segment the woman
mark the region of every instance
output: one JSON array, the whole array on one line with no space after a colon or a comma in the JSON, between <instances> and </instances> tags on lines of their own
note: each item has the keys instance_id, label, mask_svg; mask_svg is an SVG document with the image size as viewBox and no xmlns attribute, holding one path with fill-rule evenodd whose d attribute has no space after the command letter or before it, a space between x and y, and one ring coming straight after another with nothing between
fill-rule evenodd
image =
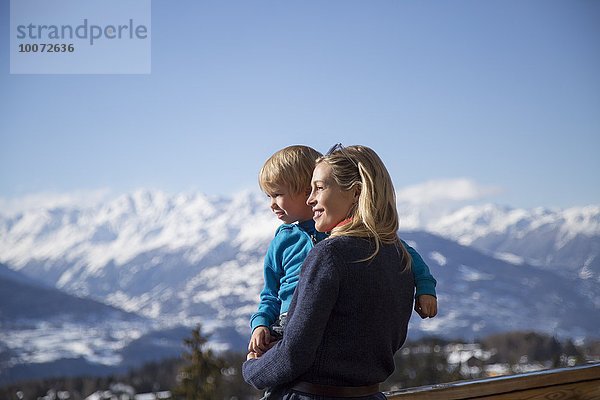
<instances>
[{"instance_id":1,"label":"woman","mask_svg":"<svg viewBox=\"0 0 600 400\"><path fill-rule=\"evenodd\" d=\"M389 175L383 163L374 151L365 146L352 146L345 148L338 144L324 156L318 159L311 183L312 191L307 203L312 207L317 230L331 233L329 238L316 245L303 264L299 283L290 307L284 338L259 358L251 352L243 366L244 379L256 388L278 387L269 398L300 399L359 397L367 399L384 399L378 387L394 370L393 356L405 341L408 323L412 308L414 284L410 266L410 256L397 238L398 222L394 189Z\"/></svg>"}]
</instances>

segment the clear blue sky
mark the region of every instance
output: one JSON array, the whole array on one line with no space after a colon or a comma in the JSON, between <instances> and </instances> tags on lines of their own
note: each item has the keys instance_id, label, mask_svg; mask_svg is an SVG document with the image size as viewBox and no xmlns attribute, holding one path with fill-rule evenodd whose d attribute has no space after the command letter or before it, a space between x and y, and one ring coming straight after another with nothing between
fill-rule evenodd
<instances>
[{"instance_id":1,"label":"clear blue sky","mask_svg":"<svg viewBox=\"0 0 600 400\"><path fill-rule=\"evenodd\" d=\"M121 192L144 186L174 192L193 189L210 194L229 194L245 188L256 188L256 173L269 154L286 145L303 143L323 151L336 142L371 145L385 161L398 187L436 179L466 177L482 185L493 185L504 189L493 201L520 207L600 204L600 1L587 0L401 1L397 0L355 1L253 1L156 0L152 2L152 71L150 75L9 75L9 0L0 0L0 195L4 198L39 192L108 188Z\"/></svg>"}]
</instances>

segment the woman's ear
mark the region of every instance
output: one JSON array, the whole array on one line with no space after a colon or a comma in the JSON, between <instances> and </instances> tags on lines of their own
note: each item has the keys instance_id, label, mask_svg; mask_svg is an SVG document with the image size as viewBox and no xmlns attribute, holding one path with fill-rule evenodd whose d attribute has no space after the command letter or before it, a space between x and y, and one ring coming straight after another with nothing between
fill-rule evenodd
<instances>
[{"instance_id":1,"label":"woman's ear","mask_svg":"<svg viewBox=\"0 0 600 400\"><path fill-rule=\"evenodd\" d=\"M358 203L360 197L361 189L361 185L355 185L355 187L353 189L354 193L353 194L353 200L355 204Z\"/></svg>"}]
</instances>

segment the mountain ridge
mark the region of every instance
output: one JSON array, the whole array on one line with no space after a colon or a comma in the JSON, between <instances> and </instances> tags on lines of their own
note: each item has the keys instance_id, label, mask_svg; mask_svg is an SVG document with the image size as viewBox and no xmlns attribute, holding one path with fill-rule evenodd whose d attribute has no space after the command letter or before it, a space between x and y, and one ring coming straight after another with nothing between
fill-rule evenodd
<instances>
[{"instance_id":1,"label":"mountain ridge","mask_svg":"<svg viewBox=\"0 0 600 400\"><path fill-rule=\"evenodd\" d=\"M260 193L252 191L241 192L231 197L212 197L199 193L183 193L170 195L160 191L139 190L132 193L121 195L110 201L84 206L39 207L8 216L0 213L0 236L4 239L0 245L0 261L18 269L31 260L79 259L85 262L87 270L92 274L112 259L117 264L121 264L146 250L161 247L175 249L191 245L197 246L196 253L189 253L189 257L201 257L203 240L228 235L236 224L244 229L240 237L230 239L246 242L246 246L255 245L271 235L277 225ZM473 205L441 210L435 205L426 204L421 207L400 202L398 206L402 230L423 230L489 251L513 253L518 256L524 252L508 239L520 239L528 233L547 233L551 253L560 253L561 249L580 238L600 237L600 204L562 209L536 208L529 210L489 204ZM570 260L565 256L541 254L542 249L524 253L528 263L544 265L558 264L581 267L586 260ZM594 261L598 261L599 245L589 249ZM237 217L253 221L245 224ZM210 221L209 233L205 221ZM258 238L253 242L248 240L254 236Z\"/></svg>"},{"instance_id":2,"label":"mountain ridge","mask_svg":"<svg viewBox=\"0 0 600 400\"><path fill-rule=\"evenodd\" d=\"M98 301L141 316L145 322L112 321L104 329L79 321L64 321L53 325L46 317L23 329L0 329L11 337L3 344L17 354L12 366L30 363L82 358L95 365L125 365L129 359L142 359L141 350L150 348L161 354L168 353L153 336L165 335L163 342L174 343L172 330L201 324L215 348L244 349L250 333L248 318L255 311L263 284L262 267L264 254L278 224L267 208L263 195L249 191L230 197L211 197L200 194L167 195L161 192L140 191L91 206L69 206L35 209L10 216L0 215L0 261L8 264L12 271L68 293ZM414 313L408 333L415 337L430 335L470 338L499 331L536 329L559 336L577 338L598 335L600 322L588 316L597 314L600 304L596 250L598 210L594 206L580 211L568 211L577 218L580 213L579 227L562 246L555 246L562 228L569 220L562 210L531 212L495 206L478 206L459 219L461 209L441 213L431 208L412 209L399 203L403 225L400 235L420 252L438 281L439 316L423 321ZM565 258L575 262L571 265L529 264L527 254L518 254L518 245L526 236L517 236L526 231L528 242L544 244L551 250L576 252ZM482 248L499 231L502 235L500 243L514 242L513 246ZM502 230L484 225L495 218L498 222L508 218ZM457 221L472 221L471 228L457 225ZM591 261L581 266L580 251ZM48 331L59 339L48 342ZM96 336L87 338L86 332L97 332ZM146 336L148 341L135 342Z\"/></svg>"}]
</instances>

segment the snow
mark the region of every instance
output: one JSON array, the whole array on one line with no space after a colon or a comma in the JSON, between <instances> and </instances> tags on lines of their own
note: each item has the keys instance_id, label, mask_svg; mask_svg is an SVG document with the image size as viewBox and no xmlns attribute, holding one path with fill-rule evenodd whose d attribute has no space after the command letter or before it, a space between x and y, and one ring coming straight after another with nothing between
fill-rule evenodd
<instances>
[{"instance_id":1,"label":"snow","mask_svg":"<svg viewBox=\"0 0 600 400\"><path fill-rule=\"evenodd\" d=\"M21 269L51 278L56 286L68 292L92 296L116 307L154 318L156 324L167 327L182 323L201 322L208 331L228 326L245 336L248 332L248 316L255 311L263 281L262 268L264 254L278 224L261 193L247 191L228 197L210 197L197 193L168 194L160 191L140 189L105 201L76 202L72 199L53 201L47 206L37 202L34 208L21 207L18 213L0 212L0 261L15 269ZM536 248L538 236L551 241L550 248L541 251L549 265L562 250L578 249L562 259L573 260L572 275L590 283L600 279L597 275L598 237L600 233L600 206L590 206L558 210L539 209L523 210L489 204L441 208L432 203L421 204L407 191L400 196L401 229L425 230L464 244L479 244L487 240L498 241L498 248L484 252L515 265L530 264L535 255L518 253L518 246L527 237L528 248ZM67 323L63 326L43 326L9 335L8 347L18 349L25 362L45 362L67 355L112 365L119 363L118 350L147 331L149 327L108 325L92 331L81 325ZM475 261L460 265L456 254L442 248L434 250L425 246L433 272L439 265L441 293L446 273L455 278L453 288L464 302L447 303L443 292L437 297L445 309L434 319L410 321L422 332L433 333L467 330L484 333L491 326L481 320L487 293L484 287L494 276L481 270ZM508 298L498 299L498 319L510 321L512 309L522 304ZM456 201L485 193L485 189L470 188L465 183L463 194L451 194ZM539 287L535 278L525 278L517 283L527 288ZM558 322L548 319L546 325L554 328ZM408 244L419 251L416 241L407 240Z\"/></svg>"},{"instance_id":2,"label":"snow","mask_svg":"<svg viewBox=\"0 0 600 400\"><path fill-rule=\"evenodd\" d=\"M0 261L18 269L33 261L66 261L74 263L79 261L85 271L84 276L98 276L107 264L125 265L140 254L163 249L174 251L190 249L187 254L191 262L199 260L221 242L229 240L242 251L254 249L270 239L278 223L272 216L262 195L257 192L245 191L228 198L208 197L199 193L181 193L172 195L156 190L139 189L129 194L124 194L105 202L84 200L80 206L71 196L58 201L54 195L46 208L39 200L23 204L34 204L29 210L23 205L17 215L0 214ZM540 229L552 229L555 237L555 249L561 249L580 234L591 237L600 235L600 206L575 207L564 210L550 210L539 208L531 210L515 209L488 204L476 206L471 205L449 210L428 202L419 203L417 193L430 193L428 199L446 196L457 199L473 198L485 194L488 189L476 187L471 181L459 179L441 182L434 182L398 191L401 228L426 230L468 245L481 238L500 234L518 238ZM66 286L76 275L67 273L61 279L60 286ZM502 251L498 258L509 260L508 252ZM516 254L511 263L523 263ZM0 204L8 202L0 198Z\"/></svg>"},{"instance_id":3,"label":"snow","mask_svg":"<svg viewBox=\"0 0 600 400\"><path fill-rule=\"evenodd\" d=\"M450 237L458 239L461 244L469 245L478 238L489 234L506 232L511 228L516 228L514 233L518 236L523 236L527 231L518 228L523 222L528 220L530 214L526 210L516 209L508 209L489 204L481 206L467 206L442 217L436 221L432 221L427 224L427 230Z\"/></svg>"},{"instance_id":4,"label":"snow","mask_svg":"<svg viewBox=\"0 0 600 400\"><path fill-rule=\"evenodd\" d=\"M440 253L436 251L429 253L429 257L433 260L439 265L441 266L445 266L447 262L447 260L445 256L444 256Z\"/></svg>"},{"instance_id":5,"label":"snow","mask_svg":"<svg viewBox=\"0 0 600 400\"><path fill-rule=\"evenodd\" d=\"M524 258L511 253L499 252L498 252L494 254L494 257L500 260L516 265L520 265L524 264Z\"/></svg>"},{"instance_id":6,"label":"snow","mask_svg":"<svg viewBox=\"0 0 600 400\"><path fill-rule=\"evenodd\" d=\"M170 391L159 391L161 392L152 393L148 393L136 394L134 398L136 400L148 400L167 399L171 399L172 395Z\"/></svg>"},{"instance_id":7,"label":"snow","mask_svg":"<svg viewBox=\"0 0 600 400\"><path fill-rule=\"evenodd\" d=\"M63 358L74 358L83 357L89 361L107 365L117 365L122 361L117 352L133 340L139 338L141 330L148 331L148 327L143 325L129 322L120 322L108 321L94 330L82 322L66 322L53 324L45 323L36 324L28 329L10 330L3 330L3 341L10 348L19 353L19 363L40 363L49 362Z\"/></svg>"},{"instance_id":8,"label":"snow","mask_svg":"<svg viewBox=\"0 0 600 400\"><path fill-rule=\"evenodd\" d=\"M435 333L439 332L444 329L449 329L455 326L460 325L460 315L454 310L450 310L443 314L438 314L435 318L431 319L426 319L419 322L419 328L423 331L429 333ZM414 317L409 324L409 331L411 330L410 326L414 325Z\"/></svg>"},{"instance_id":9,"label":"snow","mask_svg":"<svg viewBox=\"0 0 600 400\"><path fill-rule=\"evenodd\" d=\"M459 271L462 275L462 279L469 282L474 282L484 280L490 280L494 278L493 275L482 273L471 267L464 265L459 265Z\"/></svg>"},{"instance_id":10,"label":"snow","mask_svg":"<svg viewBox=\"0 0 600 400\"><path fill-rule=\"evenodd\" d=\"M586 280L592 278L593 278L594 275L592 271L586 266L585 266L581 268L578 274L578 277L581 279Z\"/></svg>"}]
</instances>

